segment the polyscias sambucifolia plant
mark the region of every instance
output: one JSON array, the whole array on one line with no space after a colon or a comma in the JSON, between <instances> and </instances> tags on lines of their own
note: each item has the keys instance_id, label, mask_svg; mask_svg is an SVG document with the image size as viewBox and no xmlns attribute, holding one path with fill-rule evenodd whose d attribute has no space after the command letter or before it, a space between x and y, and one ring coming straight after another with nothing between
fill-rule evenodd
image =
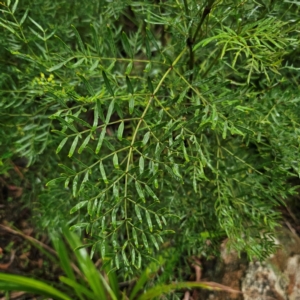
<instances>
[{"instance_id":1,"label":"polyscias sambucifolia plant","mask_svg":"<svg viewBox=\"0 0 300 300\"><path fill-rule=\"evenodd\" d=\"M38 209L44 226L56 226L61 218L69 220L73 228L83 228L89 236L93 252L99 248L103 258L107 257L107 246L112 247L111 262L114 267L140 268L143 259L152 258L164 242L169 241L184 251L209 255L210 247L205 240L217 241L227 235L231 247L262 259L274 251L273 233L279 222L280 215L277 209L296 190L287 183L289 178L299 175L299 74L299 38L299 4L286 1L222 0L183 1L103 1L83 3L78 18L79 2L74 1L74 7L64 11L65 0L51 7L48 1L37 1L33 9L31 1L1 3L1 40L4 46L1 52L6 60L0 63L5 71L1 76L1 114L3 118L0 132L10 137L13 143L3 144L6 150L25 156L33 166L39 166ZM42 17L37 7L46 12ZM48 179L47 189L42 187Z\"/></svg>"}]
</instances>

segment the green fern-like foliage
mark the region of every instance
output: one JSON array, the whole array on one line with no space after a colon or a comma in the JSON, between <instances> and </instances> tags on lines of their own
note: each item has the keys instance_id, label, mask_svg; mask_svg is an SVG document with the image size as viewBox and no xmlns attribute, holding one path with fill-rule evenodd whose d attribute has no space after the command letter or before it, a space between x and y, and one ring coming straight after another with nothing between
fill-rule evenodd
<instances>
[{"instance_id":1,"label":"green fern-like foliage","mask_svg":"<svg viewBox=\"0 0 300 300\"><path fill-rule=\"evenodd\" d=\"M65 2L35 1L35 5L29 1L1 3L2 15L1 19L2 66L6 71L1 75L1 134L9 136L10 143L1 142L7 149L29 158L29 164L39 166L38 211L44 215L41 219L43 226L56 226L61 219L70 220L71 229L82 228L89 234L93 252L99 247L104 259L110 257L114 267L140 268L143 258L151 258L164 242L172 242L184 252L208 254L210 249L205 240L217 241L228 236L231 245L239 251L246 251L250 257L264 258L274 250L273 234L280 217L277 207L295 190L286 183L290 177L299 175L299 62L296 57L299 50L299 4L290 2L224 0L184 1L82 1ZM47 188L42 186L48 180Z\"/></svg>"}]
</instances>

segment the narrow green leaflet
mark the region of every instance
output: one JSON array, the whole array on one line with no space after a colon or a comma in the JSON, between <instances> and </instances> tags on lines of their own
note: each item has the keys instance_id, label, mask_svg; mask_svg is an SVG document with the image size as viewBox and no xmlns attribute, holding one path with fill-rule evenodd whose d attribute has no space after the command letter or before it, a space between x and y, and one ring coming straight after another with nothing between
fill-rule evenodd
<instances>
[{"instance_id":1,"label":"narrow green leaflet","mask_svg":"<svg viewBox=\"0 0 300 300\"><path fill-rule=\"evenodd\" d=\"M76 197L77 193L77 189L78 181L79 178L78 173L74 178L72 187L73 197Z\"/></svg>"},{"instance_id":2,"label":"narrow green leaflet","mask_svg":"<svg viewBox=\"0 0 300 300\"><path fill-rule=\"evenodd\" d=\"M144 158L142 155L139 160L139 171L141 175L144 171Z\"/></svg>"},{"instance_id":3,"label":"narrow green leaflet","mask_svg":"<svg viewBox=\"0 0 300 300\"><path fill-rule=\"evenodd\" d=\"M88 201L89 200L84 200L86 201L82 201L78 203L70 210L70 214L72 214L77 211L83 207L87 205Z\"/></svg>"},{"instance_id":4,"label":"narrow green leaflet","mask_svg":"<svg viewBox=\"0 0 300 300\"><path fill-rule=\"evenodd\" d=\"M79 47L84 54L86 54L86 51L84 45L80 36L76 28L72 25L70 26L72 27L74 32L79 45Z\"/></svg>"},{"instance_id":5,"label":"narrow green leaflet","mask_svg":"<svg viewBox=\"0 0 300 300\"><path fill-rule=\"evenodd\" d=\"M101 161L99 165L100 171L102 178L105 183L106 184L108 184L109 183L107 179L106 174L102 161Z\"/></svg>"},{"instance_id":6,"label":"narrow green leaflet","mask_svg":"<svg viewBox=\"0 0 300 300\"><path fill-rule=\"evenodd\" d=\"M12 13L14 14L18 5L19 0L15 0L15 2L12 8Z\"/></svg>"},{"instance_id":7,"label":"narrow green leaflet","mask_svg":"<svg viewBox=\"0 0 300 300\"><path fill-rule=\"evenodd\" d=\"M68 137L67 137L63 139L60 143L56 150L56 154L58 154L66 143L68 139Z\"/></svg>"},{"instance_id":8,"label":"narrow green leaflet","mask_svg":"<svg viewBox=\"0 0 300 300\"><path fill-rule=\"evenodd\" d=\"M90 212L88 213L92 216L95 215L98 207L98 199L97 198L93 201L93 205Z\"/></svg>"},{"instance_id":9,"label":"narrow green leaflet","mask_svg":"<svg viewBox=\"0 0 300 300\"><path fill-rule=\"evenodd\" d=\"M150 232L154 231L153 230L153 227L150 214L149 213L147 209L145 212L146 218Z\"/></svg>"},{"instance_id":10,"label":"narrow green leaflet","mask_svg":"<svg viewBox=\"0 0 300 300\"><path fill-rule=\"evenodd\" d=\"M140 210L138 205L136 205L134 206L136 214L140 222L142 223L142 219Z\"/></svg>"},{"instance_id":11,"label":"narrow green leaflet","mask_svg":"<svg viewBox=\"0 0 300 300\"><path fill-rule=\"evenodd\" d=\"M132 248L131 253L131 264L134 265L135 263L136 255L135 250L136 249Z\"/></svg>"},{"instance_id":12,"label":"narrow green leaflet","mask_svg":"<svg viewBox=\"0 0 300 300\"><path fill-rule=\"evenodd\" d=\"M100 37L99 37L95 27L91 24L89 25L92 27L93 37L93 41L98 55L101 55L100 43L99 42Z\"/></svg>"},{"instance_id":13,"label":"narrow green leaflet","mask_svg":"<svg viewBox=\"0 0 300 300\"><path fill-rule=\"evenodd\" d=\"M151 93L152 95L154 91L153 85L149 76L148 75L147 80L148 88Z\"/></svg>"},{"instance_id":14,"label":"narrow green leaflet","mask_svg":"<svg viewBox=\"0 0 300 300\"><path fill-rule=\"evenodd\" d=\"M187 162L191 161L190 160L188 156L186 148L183 141L181 142L181 146L184 156L184 157L186 161Z\"/></svg>"},{"instance_id":15,"label":"narrow green leaflet","mask_svg":"<svg viewBox=\"0 0 300 300\"><path fill-rule=\"evenodd\" d=\"M138 244L137 233L134 227L132 227L132 234L135 246L138 248L139 245Z\"/></svg>"},{"instance_id":16,"label":"narrow green leaflet","mask_svg":"<svg viewBox=\"0 0 300 300\"><path fill-rule=\"evenodd\" d=\"M44 33L44 29L40 26L42 25L39 25L36 21L35 22L32 18L28 17L33 24L40 30Z\"/></svg>"},{"instance_id":17,"label":"narrow green leaflet","mask_svg":"<svg viewBox=\"0 0 300 300\"><path fill-rule=\"evenodd\" d=\"M126 78L127 90L129 94L133 95L134 92L133 87L130 80L128 76L126 76Z\"/></svg>"},{"instance_id":18,"label":"narrow green leaflet","mask_svg":"<svg viewBox=\"0 0 300 300\"><path fill-rule=\"evenodd\" d=\"M122 121L119 126L118 129L117 134L117 138L121 141L122 141L124 129L124 121Z\"/></svg>"},{"instance_id":19,"label":"narrow green leaflet","mask_svg":"<svg viewBox=\"0 0 300 300\"><path fill-rule=\"evenodd\" d=\"M117 225L116 218L118 210L118 208L114 208L112 212L112 224L115 229Z\"/></svg>"},{"instance_id":20,"label":"narrow green leaflet","mask_svg":"<svg viewBox=\"0 0 300 300\"><path fill-rule=\"evenodd\" d=\"M101 103L98 98L96 101L96 104L95 109L99 110L98 111L98 114L100 118L104 123L105 119L102 108Z\"/></svg>"},{"instance_id":21,"label":"narrow green leaflet","mask_svg":"<svg viewBox=\"0 0 300 300\"><path fill-rule=\"evenodd\" d=\"M150 131L148 131L144 136L143 141L142 139L142 144L145 145L146 145L150 137Z\"/></svg>"},{"instance_id":22,"label":"narrow green leaflet","mask_svg":"<svg viewBox=\"0 0 300 300\"><path fill-rule=\"evenodd\" d=\"M120 201L119 200L119 185L116 183L114 183L113 186L113 195L116 202Z\"/></svg>"},{"instance_id":23,"label":"narrow green leaflet","mask_svg":"<svg viewBox=\"0 0 300 300\"><path fill-rule=\"evenodd\" d=\"M119 169L118 156L116 152L113 156L113 164L116 169Z\"/></svg>"},{"instance_id":24,"label":"narrow green leaflet","mask_svg":"<svg viewBox=\"0 0 300 300\"><path fill-rule=\"evenodd\" d=\"M161 220L160 220L158 215L156 214L154 214L155 218L156 221L160 229L162 229L162 225Z\"/></svg>"},{"instance_id":25,"label":"narrow green leaflet","mask_svg":"<svg viewBox=\"0 0 300 300\"><path fill-rule=\"evenodd\" d=\"M63 62L59 63L48 69L47 68L48 73L49 71L50 73L59 69L63 66L68 62L74 58L75 57L71 57L69 58Z\"/></svg>"},{"instance_id":26,"label":"narrow green leaflet","mask_svg":"<svg viewBox=\"0 0 300 300\"><path fill-rule=\"evenodd\" d=\"M20 25L22 25L26 19L29 11L29 8L27 8L21 20L20 21Z\"/></svg>"},{"instance_id":27,"label":"narrow green leaflet","mask_svg":"<svg viewBox=\"0 0 300 300\"><path fill-rule=\"evenodd\" d=\"M129 75L131 73L133 66L133 61L130 61L127 66L125 71L125 75Z\"/></svg>"},{"instance_id":28,"label":"narrow green leaflet","mask_svg":"<svg viewBox=\"0 0 300 300\"><path fill-rule=\"evenodd\" d=\"M106 247L105 242L104 240L101 244L100 250L102 259L106 258L105 257L106 251Z\"/></svg>"},{"instance_id":29,"label":"narrow green leaflet","mask_svg":"<svg viewBox=\"0 0 300 300\"><path fill-rule=\"evenodd\" d=\"M145 187L148 193L155 201L159 201L158 197L157 197L150 187L147 185Z\"/></svg>"},{"instance_id":30,"label":"narrow green leaflet","mask_svg":"<svg viewBox=\"0 0 300 300\"><path fill-rule=\"evenodd\" d=\"M160 50L155 38L151 31L148 29L146 29L146 34L148 38L152 43L158 52Z\"/></svg>"},{"instance_id":31,"label":"narrow green leaflet","mask_svg":"<svg viewBox=\"0 0 300 300\"><path fill-rule=\"evenodd\" d=\"M71 122L70 118L71 119L79 123L88 128L91 128L91 125L84 120L81 119L73 115L69 114L67 116L68 120L70 120L70 124Z\"/></svg>"},{"instance_id":32,"label":"narrow green leaflet","mask_svg":"<svg viewBox=\"0 0 300 300\"><path fill-rule=\"evenodd\" d=\"M156 249L159 250L159 246L154 236L155 235L150 235L150 238Z\"/></svg>"},{"instance_id":33,"label":"narrow green leaflet","mask_svg":"<svg viewBox=\"0 0 300 300\"><path fill-rule=\"evenodd\" d=\"M130 44L129 40L125 32L123 30L121 37L122 43L126 53L128 54L130 58L133 58L133 53L132 48Z\"/></svg>"},{"instance_id":34,"label":"narrow green leaflet","mask_svg":"<svg viewBox=\"0 0 300 300\"><path fill-rule=\"evenodd\" d=\"M126 266L129 266L130 265L125 252L123 248L121 254L122 252L122 255L123 261Z\"/></svg>"},{"instance_id":35,"label":"narrow green leaflet","mask_svg":"<svg viewBox=\"0 0 300 300\"><path fill-rule=\"evenodd\" d=\"M144 203L145 203L145 197L141 186L137 180L135 182L135 186L138 194L140 198L141 198Z\"/></svg>"},{"instance_id":36,"label":"narrow green leaflet","mask_svg":"<svg viewBox=\"0 0 300 300\"><path fill-rule=\"evenodd\" d=\"M142 259L141 254L142 253L138 252L138 262L136 266L139 270L141 267L141 263Z\"/></svg>"},{"instance_id":37,"label":"narrow green leaflet","mask_svg":"<svg viewBox=\"0 0 300 300\"><path fill-rule=\"evenodd\" d=\"M114 39L114 35L110 27L111 26L107 26L107 40L109 44L110 50L112 51L113 57L116 57L116 49Z\"/></svg>"},{"instance_id":38,"label":"narrow green leaflet","mask_svg":"<svg viewBox=\"0 0 300 300\"><path fill-rule=\"evenodd\" d=\"M78 153L81 154L82 152L86 147L90 140L91 136L91 134L89 134L85 139L84 141L78 150Z\"/></svg>"},{"instance_id":39,"label":"narrow green leaflet","mask_svg":"<svg viewBox=\"0 0 300 300\"><path fill-rule=\"evenodd\" d=\"M135 102L133 95L129 100L129 113L132 114L134 110L134 106Z\"/></svg>"},{"instance_id":40,"label":"narrow green leaflet","mask_svg":"<svg viewBox=\"0 0 300 300\"><path fill-rule=\"evenodd\" d=\"M72 144L69 152L68 157L72 157L77 145L79 138L79 136L76 136Z\"/></svg>"},{"instance_id":41,"label":"narrow green leaflet","mask_svg":"<svg viewBox=\"0 0 300 300\"><path fill-rule=\"evenodd\" d=\"M99 138L98 141L96 148L95 153L98 154L101 148L106 132L106 127L107 126L103 127Z\"/></svg>"},{"instance_id":42,"label":"narrow green leaflet","mask_svg":"<svg viewBox=\"0 0 300 300\"><path fill-rule=\"evenodd\" d=\"M85 172L85 175L79 189L78 193L80 193L83 189L84 187L86 182L88 182L89 176L89 170Z\"/></svg>"},{"instance_id":43,"label":"narrow green leaflet","mask_svg":"<svg viewBox=\"0 0 300 300\"><path fill-rule=\"evenodd\" d=\"M82 81L84 85L88 92L89 92L90 96L94 96L95 94L95 92L93 88L87 79L83 76L79 74L78 75Z\"/></svg>"},{"instance_id":44,"label":"narrow green leaflet","mask_svg":"<svg viewBox=\"0 0 300 300\"><path fill-rule=\"evenodd\" d=\"M147 238L144 232L142 232L142 237L143 243L147 251L149 252L149 246Z\"/></svg>"},{"instance_id":45,"label":"narrow green leaflet","mask_svg":"<svg viewBox=\"0 0 300 300\"><path fill-rule=\"evenodd\" d=\"M115 101L116 100L112 100L110 103L109 108L108 106L108 110L105 122L107 124L109 123L111 116L113 112Z\"/></svg>"},{"instance_id":46,"label":"narrow green leaflet","mask_svg":"<svg viewBox=\"0 0 300 300\"><path fill-rule=\"evenodd\" d=\"M99 113L97 107L97 103L96 106L94 109L94 118L93 123L92 130L95 131L98 125L98 123Z\"/></svg>"},{"instance_id":47,"label":"narrow green leaflet","mask_svg":"<svg viewBox=\"0 0 300 300\"><path fill-rule=\"evenodd\" d=\"M119 269L120 267L119 256L117 255L115 255L115 260L116 268Z\"/></svg>"},{"instance_id":48,"label":"narrow green leaflet","mask_svg":"<svg viewBox=\"0 0 300 300\"><path fill-rule=\"evenodd\" d=\"M114 93L110 83L105 72L103 70L102 73L105 85L108 91L111 95L112 96L114 96Z\"/></svg>"},{"instance_id":49,"label":"narrow green leaflet","mask_svg":"<svg viewBox=\"0 0 300 300\"><path fill-rule=\"evenodd\" d=\"M177 177L182 178L181 174L179 172L179 168L178 164L173 164L172 170L176 176L179 176Z\"/></svg>"}]
</instances>

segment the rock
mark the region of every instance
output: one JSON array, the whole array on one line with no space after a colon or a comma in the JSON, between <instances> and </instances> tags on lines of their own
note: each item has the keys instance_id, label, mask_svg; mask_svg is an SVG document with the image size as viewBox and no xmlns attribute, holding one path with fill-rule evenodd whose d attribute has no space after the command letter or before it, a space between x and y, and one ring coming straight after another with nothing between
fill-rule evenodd
<instances>
[{"instance_id":1,"label":"rock","mask_svg":"<svg viewBox=\"0 0 300 300\"><path fill-rule=\"evenodd\" d=\"M240 300L300 300L300 238L288 229L282 228L276 238L276 241L280 247L277 252L264 262L254 261L249 263L243 255L240 259L235 251L228 251L225 240L222 246L221 251L221 259L216 263L214 272L209 272L203 272L204 277L209 276L208 280L217 282L235 289L240 290L243 294L232 294L222 291L205 291L199 299L208 300L227 300L231 299Z\"/></svg>"}]
</instances>

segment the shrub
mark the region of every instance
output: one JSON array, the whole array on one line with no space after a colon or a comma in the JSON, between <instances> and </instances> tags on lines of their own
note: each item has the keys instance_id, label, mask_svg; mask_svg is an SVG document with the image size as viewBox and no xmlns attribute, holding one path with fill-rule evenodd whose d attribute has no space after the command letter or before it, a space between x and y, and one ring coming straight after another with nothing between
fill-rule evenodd
<instances>
[{"instance_id":1,"label":"shrub","mask_svg":"<svg viewBox=\"0 0 300 300\"><path fill-rule=\"evenodd\" d=\"M61 220L69 220L72 229L81 227L90 237L92 251L100 249L104 259L107 255L107 246L114 248L113 267L125 267L132 272L132 266L140 268L142 260L153 257L165 241L170 241L183 251L208 255L213 248L205 243L208 238L212 243L227 235L232 246L239 251L246 251L250 257L264 258L274 250L273 234L280 217L277 207L296 191L286 182L289 178L299 175L298 83L299 23L299 5L291 2L223 0L191 1L72 1L46 1L1 2L1 55L4 59L1 63L1 131L4 165L11 153L27 157L33 171L30 179L34 192L37 212L44 227L56 227Z\"/></svg>"}]
</instances>

